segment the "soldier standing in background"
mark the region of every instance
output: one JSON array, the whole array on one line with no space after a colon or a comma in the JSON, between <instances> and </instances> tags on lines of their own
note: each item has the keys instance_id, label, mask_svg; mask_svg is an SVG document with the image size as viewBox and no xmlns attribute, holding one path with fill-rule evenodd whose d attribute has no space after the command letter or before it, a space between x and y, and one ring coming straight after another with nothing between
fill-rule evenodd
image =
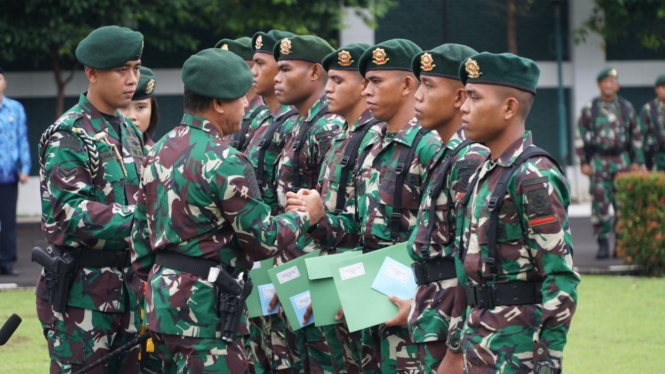
<instances>
[{"instance_id":1,"label":"soldier standing in background","mask_svg":"<svg viewBox=\"0 0 665 374\"><path fill-rule=\"evenodd\" d=\"M645 148L649 147L650 151L648 156L645 151L647 170L665 171L665 74L658 77L654 84L655 98L644 105L641 110L638 118L641 122L646 135L644 142Z\"/></svg>"}]
</instances>

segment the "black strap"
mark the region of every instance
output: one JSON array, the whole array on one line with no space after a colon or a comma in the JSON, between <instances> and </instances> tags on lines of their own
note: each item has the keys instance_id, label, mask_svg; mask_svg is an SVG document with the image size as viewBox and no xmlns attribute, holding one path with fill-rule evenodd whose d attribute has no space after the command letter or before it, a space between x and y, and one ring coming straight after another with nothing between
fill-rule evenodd
<instances>
[{"instance_id":1,"label":"black strap","mask_svg":"<svg viewBox=\"0 0 665 374\"><path fill-rule=\"evenodd\" d=\"M405 177L409 174L411 164L418 145L423 136L427 133L428 130L420 129L415 136L411 147L409 147L401 153L396 165L395 172L395 188L393 192L393 207L390 219L390 236L392 241L396 243L399 238L399 231L402 214L402 200L404 181Z\"/></svg>"},{"instance_id":2,"label":"black strap","mask_svg":"<svg viewBox=\"0 0 665 374\"><path fill-rule=\"evenodd\" d=\"M495 188L491 194L488 206L488 211L490 215L489 240L488 247L488 254L484 261L489 268L491 274L496 275L499 273L496 264L496 247L498 228L498 224L501 207L504 201L509 181L511 177L528 159L536 157L546 157L550 159L563 174L563 172L557 161L546 151L536 146L532 146L526 148L509 167L504 169Z\"/></svg>"},{"instance_id":3,"label":"black strap","mask_svg":"<svg viewBox=\"0 0 665 374\"><path fill-rule=\"evenodd\" d=\"M433 180L433 184L429 192L430 201L429 218L426 234L427 241L422 246L420 251L423 258L427 261L430 257L429 249L431 244L431 240L434 229L434 223L436 220L436 202L446 183L448 177L448 173L452 166L455 157L466 147L474 143L471 139L466 139L455 148L455 149L448 152L443 160L440 164L435 167L438 169L437 177ZM434 169L432 169L431 175Z\"/></svg>"},{"instance_id":4,"label":"black strap","mask_svg":"<svg viewBox=\"0 0 665 374\"><path fill-rule=\"evenodd\" d=\"M538 282L523 282L518 281L509 283L474 285L468 283L465 288L466 292L468 305L474 308L492 308L496 306L524 305L533 304L538 304L542 302L542 283Z\"/></svg>"},{"instance_id":5,"label":"black strap","mask_svg":"<svg viewBox=\"0 0 665 374\"><path fill-rule=\"evenodd\" d=\"M371 151L372 147L367 145L361 154L353 171L354 187L354 196L356 207L355 213L354 215L355 221L360 222L359 212L358 205L358 199L359 195L358 191L359 189L359 185L364 182L358 177L358 173L362 170L362 166L365 160Z\"/></svg>"},{"instance_id":6,"label":"black strap","mask_svg":"<svg viewBox=\"0 0 665 374\"><path fill-rule=\"evenodd\" d=\"M297 109L292 108L272 123L258 144L259 150L258 154L256 176L258 185L263 188L267 183L265 176L265 154L272 143L274 135L281 125L297 113Z\"/></svg>"},{"instance_id":7,"label":"black strap","mask_svg":"<svg viewBox=\"0 0 665 374\"><path fill-rule=\"evenodd\" d=\"M355 164L360 146L365 136L371 127L380 122L379 120L373 119L359 126L355 131L351 132L349 140L344 150L343 157L340 164L341 168L339 183L337 194L335 210L335 215L340 214L344 209L346 202L346 194L345 188L350 170L355 169Z\"/></svg>"},{"instance_id":8,"label":"black strap","mask_svg":"<svg viewBox=\"0 0 665 374\"><path fill-rule=\"evenodd\" d=\"M301 188L300 167L299 163L300 153L307 137L311 131L315 123L325 115L329 113L328 105L324 105L319 111L311 120L305 121L297 136L296 140L292 145L293 154L292 167L292 171L294 180L292 187L293 192L297 192ZM310 188L314 186L307 186Z\"/></svg>"},{"instance_id":9,"label":"black strap","mask_svg":"<svg viewBox=\"0 0 665 374\"><path fill-rule=\"evenodd\" d=\"M156 254L155 264L165 267L194 275L203 279L207 279L210 269L217 266L222 265L227 272L233 276L237 275L237 269L233 267L211 260L200 258L196 258L175 252L163 251Z\"/></svg>"},{"instance_id":10,"label":"black strap","mask_svg":"<svg viewBox=\"0 0 665 374\"><path fill-rule=\"evenodd\" d=\"M443 280L456 278L456 268L454 259L450 258L438 258L430 261L420 262L413 262L412 267L417 285L423 285Z\"/></svg>"},{"instance_id":11,"label":"black strap","mask_svg":"<svg viewBox=\"0 0 665 374\"><path fill-rule=\"evenodd\" d=\"M249 142L245 139L250 126L252 122L256 117L258 113L268 108L267 105L263 104L255 108L255 110L247 117L242 120L241 125L241 129L233 135L230 145L237 150L243 153Z\"/></svg>"}]
</instances>

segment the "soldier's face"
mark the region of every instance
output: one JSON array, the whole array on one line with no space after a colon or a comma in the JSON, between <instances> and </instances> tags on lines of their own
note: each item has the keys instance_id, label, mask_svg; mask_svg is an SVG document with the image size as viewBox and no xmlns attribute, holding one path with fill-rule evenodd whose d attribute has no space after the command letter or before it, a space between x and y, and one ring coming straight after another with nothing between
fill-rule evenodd
<instances>
[{"instance_id":1,"label":"soldier's face","mask_svg":"<svg viewBox=\"0 0 665 374\"><path fill-rule=\"evenodd\" d=\"M255 53L253 57L254 64L251 68L253 79L253 86L257 94L263 96L269 96L274 94L275 80L278 71L277 68L277 64L272 55L265 53Z\"/></svg>"},{"instance_id":2,"label":"soldier's face","mask_svg":"<svg viewBox=\"0 0 665 374\"><path fill-rule=\"evenodd\" d=\"M338 114L344 116L351 110L353 110L359 102L362 102L362 92L366 84L364 80L357 71L339 70L330 70L328 74L328 79L325 90L329 108L332 113Z\"/></svg>"},{"instance_id":3,"label":"soldier's face","mask_svg":"<svg viewBox=\"0 0 665 374\"><path fill-rule=\"evenodd\" d=\"M503 102L503 97L497 93L495 86L484 84L473 84L467 83L465 87L466 95L466 99L460 109L462 112L462 126L465 131L468 138L480 142L485 142L496 138L505 128L503 119L504 117L502 112Z\"/></svg>"},{"instance_id":4,"label":"soldier's face","mask_svg":"<svg viewBox=\"0 0 665 374\"><path fill-rule=\"evenodd\" d=\"M118 109L128 106L134 94L140 75L139 68L141 64L140 60L135 61L130 61L123 65L115 68L102 70L98 69L90 69L90 73L89 77L91 84L95 91L95 95L105 102L105 104L111 108Z\"/></svg>"},{"instance_id":5,"label":"soldier's face","mask_svg":"<svg viewBox=\"0 0 665 374\"><path fill-rule=\"evenodd\" d=\"M665 102L665 85L659 85L654 88L656 94L658 98L661 102Z\"/></svg>"},{"instance_id":6,"label":"soldier's face","mask_svg":"<svg viewBox=\"0 0 665 374\"><path fill-rule=\"evenodd\" d=\"M141 133L145 133L149 127L152 110L152 102L150 98L146 99L140 100L134 100L126 107L120 109L120 112L132 122L137 128Z\"/></svg>"},{"instance_id":7,"label":"soldier's face","mask_svg":"<svg viewBox=\"0 0 665 374\"><path fill-rule=\"evenodd\" d=\"M275 95L280 103L286 105L294 105L300 103L308 97L311 92L312 82L310 78L311 74L311 69L313 64L305 61L293 60L287 60L277 62L278 72L275 78Z\"/></svg>"},{"instance_id":8,"label":"soldier's face","mask_svg":"<svg viewBox=\"0 0 665 374\"><path fill-rule=\"evenodd\" d=\"M459 109L464 101L464 94L463 87L458 80L440 77L421 75L420 79L421 83L415 95L415 114L418 119L421 126L426 129L435 129L450 122L459 113Z\"/></svg>"},{"instance_id":9,"label":"soldier's face","mask_svg":"<svg viewBox=\"0 0 665 374\"><path fill-rule=\"evenodd\" d=\"M388 121L393 118L399 109L404 98L402 94L403 90L403 83L404 75L394 71L373 70L366 73L365 77L367 81L367 85L363 93L366 99L367 107L371 112L373 117L382 121Z\"/></svg>"},{"instance_id":10,"label":"soldier's face","mask_svg":"<svg viewBox=\"0 0 665 374\"><path fill-rule=\"evenodd\" d=\"M598 84L599 89L602 95L606 97L610 97L616 94L619 90L619 84L617 79L613 77L604 77Z\"/></svg>"},{"instance_id":11,"label":"soldier's face","mask_svg":"<svg viewBox=\"0 0 665 374\"><path fill-rule=\"evenodd\" d=\"M241 122L248 104L246 96L233 100L220 100L214 104L217 111L220 114L218 124L223 134L226 135L232 134L240 130L241 126ZM217 109L221 107L221 112Z\"/></svg>"}]
</instances>

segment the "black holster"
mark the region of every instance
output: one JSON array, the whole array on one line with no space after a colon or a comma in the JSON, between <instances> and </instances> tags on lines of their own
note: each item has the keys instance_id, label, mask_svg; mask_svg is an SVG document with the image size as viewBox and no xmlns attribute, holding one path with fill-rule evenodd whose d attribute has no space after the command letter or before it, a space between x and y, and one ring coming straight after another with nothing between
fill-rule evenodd
<instances>
[{"instance_id":1,"label":"black holster","mask_svg":"<svg viewBox=\"0 0 665 374\"><path fill-rule=\"evenodd\" d=\"M246 274L243 278L236 280L232 276L222 268L217 279L214 283L217 311L221 320L221 328L222 340L227 343L232 343L235 339L238 330L240 319L245 307L245 301L252 292L253 285L250 278Z\"/></svg>"},{"instance_id":2,"label":"black holster","mask_svg":"<svg viewBox=\"0 0 665 374\"><path fill-rule=\"evenodd\" d=\"M65 250L61 247L53 246L46 250L39 247L35 247L32 252L32 262L35 262L44 267L45 271L45 281L48 292L48 302L53 308L55 312L63 313L66 309L70 289L79 267L77 249L71 249Z\"/></svg>"}]
</instances>

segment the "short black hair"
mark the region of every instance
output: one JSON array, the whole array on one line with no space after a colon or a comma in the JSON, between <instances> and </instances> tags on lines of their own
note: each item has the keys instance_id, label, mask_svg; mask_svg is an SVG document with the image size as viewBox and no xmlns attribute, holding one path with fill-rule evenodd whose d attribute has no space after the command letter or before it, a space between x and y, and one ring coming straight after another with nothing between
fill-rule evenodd
<instances>
[{"instance_id":1,"label":"short black hair","mask_svg":"<svg viewBox=\"0 0 665 374\"><path fill-rule=\"evenodd\" d=\"M197 94L185 87L184 90L184 110L187 112L203 112L207 110L210 106L212 102L213 98L205 97Z\"/></svg>"},{"instance_id":2,"label":"short black hair","mask_svg":"<svg viewBox=\"0 0 665 374\"><path fill-rule=\"evenodd\" d=\"M149 122L149 125L144 134L144 142L148 139L152 140L156 131L159 120L159 110L156 97L153 96L150 98L151 102L151 114Z\"/></svg>"}]
</instances>

